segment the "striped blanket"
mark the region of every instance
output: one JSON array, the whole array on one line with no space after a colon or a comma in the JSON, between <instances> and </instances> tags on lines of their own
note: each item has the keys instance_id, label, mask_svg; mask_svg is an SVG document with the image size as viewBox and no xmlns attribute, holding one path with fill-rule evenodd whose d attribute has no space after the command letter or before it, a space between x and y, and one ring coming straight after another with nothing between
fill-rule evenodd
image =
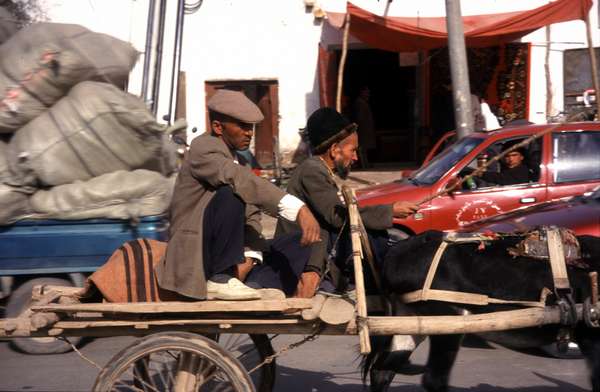
<instances>
[{"instance_id":1,"label":"striped blanket","mask_svg":"<svg viewBox=\"0 0 600 392\"><path fill-rule=\"evenodd\" d=\"M88 290L98 289L106 301L111 302L155 302L180 300L187 300L173 292L161 289L158 285L154 270L155 265L163 259L166 249L167 243L149 239L138 239L125 243L113 253L105 264L88 278Z\"/></svg>"}]
</instances>

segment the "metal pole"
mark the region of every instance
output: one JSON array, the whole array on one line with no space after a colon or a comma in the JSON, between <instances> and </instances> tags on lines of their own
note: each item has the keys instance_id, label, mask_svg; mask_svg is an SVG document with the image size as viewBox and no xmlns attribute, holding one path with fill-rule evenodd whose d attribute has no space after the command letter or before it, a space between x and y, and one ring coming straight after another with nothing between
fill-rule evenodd
<instances>
[{"instance_id":1,"label":"metal pole","mask_svg":"<svg viewBox=\"0 0 600 392\"><path fill-rule=\"evenodd\" d=\"M149 75L151 63L152 51L152 43L154 35L154 31L155 9L156 7L155 0L150 0L149 4L148 13L146 36L145 50L143 68L142 84L141 91L141 96L145 103L148 99L148 93Z\"/></svg>"},{"instance_id":2,"label":"metal pole","mask_svg":"<svg viewBox=\"0 0 600 392\"><path fill-rule=\"evenodd\" d=\"M473 132L473 117L471 107L471 98L466 51L460 6L460 0L445 0L446 6L446 18L448 37L449 57L452 81L455 115L455 121L457 136L461 138Z\"/></svg>"},{"instance_id":3,"label":"metal pole","mask_svg":"<svg viewBox=\"0 0 600 392\"><path fill-rule=\"evenodd\" d=\"M165 119L171 125L174 121L173 98L175 89L179 87L178 82L178 78L181 66L181 55L182 47L185 10L185 0L179 0L177 11L176 28L174 44L174 49L172 70L168 112Z\"/></svg>"},{"instance_id":4,"label":"metal pole","mask_svg":"<svg viewBox=\"0 0 600 392\"><path fill-rule=\"evenodd\" d=\"M160 90L160 85L164 38L165 28L166 6L166 0L160 0L159 11L159 21L157 34L156 57L154 67L153 81L151 101L151 106L152 112L156 115L158 107L158 102Z\"/></svg>"},{"instance_id":5,"label":"metal pole","mask_svg":"<svg viewBox=\"0 0 600 392\"><path fill-rule=\"evenodd\" d=\"M600 119L600 84L598 78L598 69L596 61L595 50L593 46L591 27L589 12L588 12L585 19L588 47L590 59L593 86L595 91L595 100L597 108L597 113L595 117Z\"/></svg>"}]
</instances>

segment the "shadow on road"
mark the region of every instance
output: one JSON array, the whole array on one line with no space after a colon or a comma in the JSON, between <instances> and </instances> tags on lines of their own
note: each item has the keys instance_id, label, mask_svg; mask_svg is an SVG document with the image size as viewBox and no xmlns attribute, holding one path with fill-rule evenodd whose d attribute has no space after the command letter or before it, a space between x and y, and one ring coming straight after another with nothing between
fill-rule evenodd
<instances>
[{"instance_id":1,"label":"shadow on road","mask_svg":"<svg viewBox=\"0 0 600 392\"><path fill-rule=\"evenodd\" d=\"M354 372L341 372L337 373L308 371L278 365L277 378L275 391L298 392L368 392L368 385L363 385L358 370ZM544 385L521 387L503 387L482 383L472 387L450 387L450 392L586 392L588 389L548 376L535 372L533 373L552 385ZM402 381L402 376L397 376L389 391L393 392L422 392L419 377L415 382L407 383Z\"/></svg>"}]
</instances>

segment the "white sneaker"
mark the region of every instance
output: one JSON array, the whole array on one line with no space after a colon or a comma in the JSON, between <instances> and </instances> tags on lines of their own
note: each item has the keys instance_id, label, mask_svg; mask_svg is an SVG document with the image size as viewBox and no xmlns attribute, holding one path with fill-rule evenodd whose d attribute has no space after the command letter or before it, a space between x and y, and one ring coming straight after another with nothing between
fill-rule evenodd
<instances>
[{"instance_id":1,"label":"white sneaker","mask_svg":"<svg viewBox=\"0 0 600 392\"><path fill-rule=\"evenodd\" d=\"M207 295L208 299L233 300L252 300L261 298L260 292L258 290L248 287L236 278L232 278L225 283L219 283L208 280L207 283Z\"/></svg>"}]
</instances>

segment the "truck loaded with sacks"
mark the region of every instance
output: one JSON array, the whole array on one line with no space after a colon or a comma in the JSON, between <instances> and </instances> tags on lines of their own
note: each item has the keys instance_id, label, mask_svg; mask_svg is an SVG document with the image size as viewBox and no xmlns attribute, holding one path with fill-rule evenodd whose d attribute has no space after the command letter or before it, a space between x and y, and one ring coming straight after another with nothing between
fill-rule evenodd
<instances>
[{"instance_id":1,"label":"truck loaded with sacks","mask_svg":"<svg viewBox=\"0 0 600 392\"><path fill-rule=\"evenodd\" d=\"M5 317L15 317L27 306L34 284L77 285L100 265L125 241L141 237L164 239L168 228L165 212L170 201L176 164L175 150L169 140L167 127L158 123L141 99L122 90L139 54L129 43L104 34L96 33L77 25L37 23L16 31L0 43L0 299L6 302ZM67 343L51 339L18 339L13 342L22 351L33 353L53 353L69 350Z\"/></svg>"}]
</instances>

